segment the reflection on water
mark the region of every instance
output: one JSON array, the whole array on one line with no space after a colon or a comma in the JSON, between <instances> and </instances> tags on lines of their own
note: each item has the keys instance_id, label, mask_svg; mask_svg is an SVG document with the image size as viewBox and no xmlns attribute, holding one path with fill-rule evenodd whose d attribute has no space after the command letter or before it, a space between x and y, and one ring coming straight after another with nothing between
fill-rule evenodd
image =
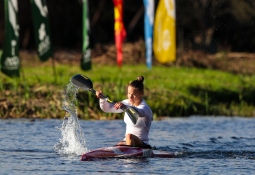
<instances>
[{"instance_id":1,"label":"reflection on water","mask_svg":"<svg viewBox=\"0 0 255 175\"><path fill-rule=\"evenodd\" d=\"M63 108L66 112L65 119L62 124L60 128L58 128L61 132L61 137L59 143L55 144L54 147L55 151L59 153L60 154L71 154L80 155L88 151L86 147L86 143L84 135L81 129L77 115L77 111L76 106L77 103L76 96L78 89L77 87L76 87L71 83L66 86L66 87L64 91Z\"/></svg>"}]
</instances>

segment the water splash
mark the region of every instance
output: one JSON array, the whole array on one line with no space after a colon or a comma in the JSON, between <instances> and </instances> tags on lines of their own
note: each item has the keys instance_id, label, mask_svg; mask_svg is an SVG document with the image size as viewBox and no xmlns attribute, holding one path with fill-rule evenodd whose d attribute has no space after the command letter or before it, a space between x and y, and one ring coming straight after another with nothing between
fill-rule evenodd
<instances>
[{"instance_id":1,"label":"water splash","mask_svg":"<svg viewBox=\"0 0 255 175\"><path fill-rule=\"evenodd\" d=\"M64 92L64 97L62 105L63 110L67 111L66 112L65 118L61 126L62 127L56 128L61 131L61 136L60 141L56 144L54 146L54 150L60 154L71 154L80 155L88 151L87 146L86 148L86 143L84 135L81 129L77 115L77 108L76 110L77 102L76 95L78 91L79 88L75 87L72 83L70 83L65 87Z\"/></svg>"}]
</instances>

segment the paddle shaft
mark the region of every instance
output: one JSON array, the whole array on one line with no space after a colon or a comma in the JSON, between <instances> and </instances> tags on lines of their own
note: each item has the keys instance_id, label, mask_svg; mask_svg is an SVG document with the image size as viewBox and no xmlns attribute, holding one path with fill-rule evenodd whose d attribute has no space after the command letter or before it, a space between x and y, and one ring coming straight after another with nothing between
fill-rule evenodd
<instances>
[{"instance_id":1,"label":"paddle shaft","mask_svg":"<svg viewBox=\"0 0 255 175\"><path fill-rule=\"evenodd\" d=\"M107 101L108 102L112 104L116 104L116 102L114 102L107 97L101 94L100 93L100 98L106 99ZM89 91L90 91L95 94L96 94L96 91L94 89L90 88ZM120 108L124 111L126 111L126 109L125 108L121 106Z\"/></svg>"},{"instance_id":2,"label":"paddle shaft","mask_svg":"<svg viewBox=\"0 0 255 175\"><path fill-rule=\"evenodd\" d=\"M91 80L87 77L83 75L79 74L73 76L70 81L77 87L81 88L85 90L88 90L93 93L96 94L96 92L93 88L93 84ZM120 109L127 113L134 125L137 121L139 117L139 113L138 112L134 107L130 106L121 106ZM104 95L100 94L100 98L106 99L107 101L108 102L112 104L116 104L116 103L110 100L106 97Z\"/></svg>"},{"instance_id":3,"label":"paddle shaft","mask_svg":"<svg viewBox=\"0 0 255 175\"><path fill-rule=\"evenodd\" d=\"M128 107L124 106L126 107L121 106L120 109L127 113L129 117L133 123L133 124L137 124L136 123L138 119L139 115L138 110L137 112L135 108L130 106ZM117 103L110 100L108 99L110 98L103 96L105 95L100 94L100 98L106 99L107 101L108 102L112 104L116 104ZM96 91L92 88L90 88L89 91L90 91L95 94L96 94Z\"/></svg>"}]
</instances>

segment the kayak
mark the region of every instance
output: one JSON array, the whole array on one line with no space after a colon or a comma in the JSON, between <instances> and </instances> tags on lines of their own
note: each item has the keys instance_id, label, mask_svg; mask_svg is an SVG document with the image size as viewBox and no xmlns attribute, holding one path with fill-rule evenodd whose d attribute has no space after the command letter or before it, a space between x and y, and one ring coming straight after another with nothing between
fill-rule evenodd
<instances>
[{"instance_id":1,"label":"kayak","mask_svg":"<svg viewBox=\"0 0 255 175\"><path fill-rule=\"evenodd\" d=\"M95 159L112 158L149 158L153 157L168 158L173 158L177 156L174 153L164 152L155 153L152 149L136 147L126 146L114 146L112 147L108 147L100 148L84 153L81 157L81 161L86 161Z\"/></svg>"}]
</instances>

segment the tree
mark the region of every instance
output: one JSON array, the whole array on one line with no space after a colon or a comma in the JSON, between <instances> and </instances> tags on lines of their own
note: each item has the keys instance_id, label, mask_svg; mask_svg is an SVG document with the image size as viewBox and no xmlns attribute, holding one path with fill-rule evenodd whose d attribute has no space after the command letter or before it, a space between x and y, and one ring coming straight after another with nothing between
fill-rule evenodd
<instances>
[{"instance_id":1,"label":"tree","mask_svg":"<svg viewBox=\"0 0 255 175\"><path fill-rule=\"evenodd\" d=\"M255 2L251 0L235 1L237 0L186 0L177 0L177 34L179 30L182 35L183 36L179 36L179 43L186 43L186 47L192 45L194 49L202 50L206 51L210 53L215 53L217 48L225 50L231 49L234 51L255 51L251 46L254 44L254 34L254 24L250 22L255 19ZM185 38L185 41L182 41L182 39ZM244 33L243 29L246 29Z\"/></svg>"}]
</instances>

